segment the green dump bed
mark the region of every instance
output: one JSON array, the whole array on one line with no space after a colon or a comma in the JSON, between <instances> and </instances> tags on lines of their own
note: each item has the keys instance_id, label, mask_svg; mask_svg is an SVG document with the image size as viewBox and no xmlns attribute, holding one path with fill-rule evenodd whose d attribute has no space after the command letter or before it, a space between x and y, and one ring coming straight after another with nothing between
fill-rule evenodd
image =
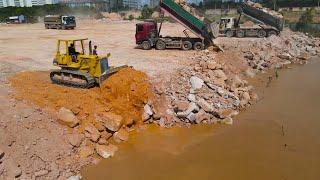
<instances>
[{"instance_id":1,"label":"green dump bed","mask_svg":"<svg viewBox=\"0 0 320 180\"><path fill-rule=\"evenodd\" d=\"M160 2L160 6L161 10L167 12L170 16L176 20L181 24L194 33L204 39L206 44L210 44L212 43L213 35L209 27L211 26L207 25L196 17L187 11L178 4L176 3L172 0L161 0Z\"/></svg>"}]
</instances>

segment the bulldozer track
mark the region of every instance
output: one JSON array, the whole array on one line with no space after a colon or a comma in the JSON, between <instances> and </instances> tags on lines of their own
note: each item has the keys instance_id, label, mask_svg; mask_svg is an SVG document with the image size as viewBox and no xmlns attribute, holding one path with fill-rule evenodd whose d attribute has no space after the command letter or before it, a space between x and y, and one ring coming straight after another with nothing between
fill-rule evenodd
<instances>
[{"instance_id":1,"label":"bulldozer track","mask_svg":"<svg viewBox=\"0 0 320 180\"><path fill-rule=\"evenodd\" d=\"M92 76L87 73L83 73L78 71L66 70L62 69L64 70L55 70L50 73L50 77L51 81L55 84L63 85L71 87L82 88L89 88L94 86L95 84L95 80ZM82 81L86 81L83 83L79 82L79 80ZM56 76L60 77L61 78L56 78Z\"/></svg>"}]
</instances>

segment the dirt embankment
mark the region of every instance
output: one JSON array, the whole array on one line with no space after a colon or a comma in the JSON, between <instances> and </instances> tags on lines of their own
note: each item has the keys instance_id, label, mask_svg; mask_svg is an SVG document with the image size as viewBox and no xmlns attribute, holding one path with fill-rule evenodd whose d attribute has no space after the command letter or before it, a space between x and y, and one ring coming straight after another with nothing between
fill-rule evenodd
<instances>
[{"instance_id":1,"label":"dirt embankment","mask_svg":"<svg viewBox=\"0 0 320 180\"><path fill-rule=\"evenodd\" d=\"M145 73L130 68L126 68L121 70L107 79L100 88L82 89L64 87L51 83L49 76L49 72L44 71L24 72L19 73L10 79L11 84L15 91L13 95L18 101L24 100L49 113L61 123L67 125L67 131L64 132L66 137L65 142L58 144L50 143L54 146L61 146L67 150L61 150L61 158L66 159L65 162L60 162L60 166L53 170L50 166L46 167L26 168L23 163L17 163L20 165L10 165L9 160L4 166L0 177L9 178L14 176L19 177L31 178L36 177L45 177L50 179L61 178L66 178L79 172L82 166L97 160L97 154L105 158L113 156L117 148L116 144L128 140L129 132L142 122L143 109L148 100L151 95L149 80ZM40 152L38 156L45 156L48 163L54 162L56 157L46 156L44 152ZM49 124L43 129L49 131L55 127ZM24 144L18 139L14 139L15 142ZM10 154L6 152L5 156L9 158ZM63 151L70 151L64 155ZM65 167L69 167L67 174ZM48 143L42 145L49 147ZM25 158L24 162L30 161ZM37 174L39 170L42 174ZM15 173L11 171L20 171ZM70 164L73 166L66 166Z\"/></svg>"},{"instance_id":2,"label":"dirt embankment","mask_svg":"<svg viewBox=\"0 0 320 180\"><path fill-rule=\"evenodd\" d=\"M16 91L15 97L19 99L24 99L42 108L45 108L52 112L58 112L60 108L64 107L71 110L81 122L80 127L84 126L88 123L95 123L97 115L106 112L111 112L122 116L125 125L132 125L141 121L143 107L146 103L150 95L148 79L144 73L135 70L131 68L127 68L121 70L117 73L106 80L100 88L99 87L88 89L69 88L50 83L49 72L41 72L37 71L31 72L25 72L19 73L10 79L12 87L14 87Z\"/></svg>"}]
</instances>

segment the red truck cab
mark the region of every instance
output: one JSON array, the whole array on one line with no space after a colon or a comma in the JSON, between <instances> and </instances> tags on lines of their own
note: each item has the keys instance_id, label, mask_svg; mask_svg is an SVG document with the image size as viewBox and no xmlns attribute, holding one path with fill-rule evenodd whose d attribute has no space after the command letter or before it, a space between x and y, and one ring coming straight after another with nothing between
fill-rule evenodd
<instances>
[{"instance_id":1,"label":"red truck cab","mask_svg":"<svg viewBox=\"0 0 320 180\"><path fill-rule=\"evenodd\" d=\"M144 23L140 23L136 24L136 32L135 36L136 42L137 45L141 45L143 48L144 49L150 49L154 44L155 43L151 40L154 38L157 38L158 36L157 23L155 22L142 22Z\"/></svg>"}]
</instances>

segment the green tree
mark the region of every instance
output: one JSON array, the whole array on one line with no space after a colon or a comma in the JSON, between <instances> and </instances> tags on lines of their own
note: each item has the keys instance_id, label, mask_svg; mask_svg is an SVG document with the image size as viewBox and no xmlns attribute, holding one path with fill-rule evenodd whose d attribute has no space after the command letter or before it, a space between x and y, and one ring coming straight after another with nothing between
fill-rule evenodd
<instances>
[{"instance_id":1,"label":"green tree","mask_svg":"<svg viewBox=\"0 0 320 180\"><path fill-rule=\"evenodd\" d=\"M147 19L151 18L154 11L151 7L150 9L147 5L145 5L142 10L141 13L141 19Z\"/></svg>"}]
</instances>

